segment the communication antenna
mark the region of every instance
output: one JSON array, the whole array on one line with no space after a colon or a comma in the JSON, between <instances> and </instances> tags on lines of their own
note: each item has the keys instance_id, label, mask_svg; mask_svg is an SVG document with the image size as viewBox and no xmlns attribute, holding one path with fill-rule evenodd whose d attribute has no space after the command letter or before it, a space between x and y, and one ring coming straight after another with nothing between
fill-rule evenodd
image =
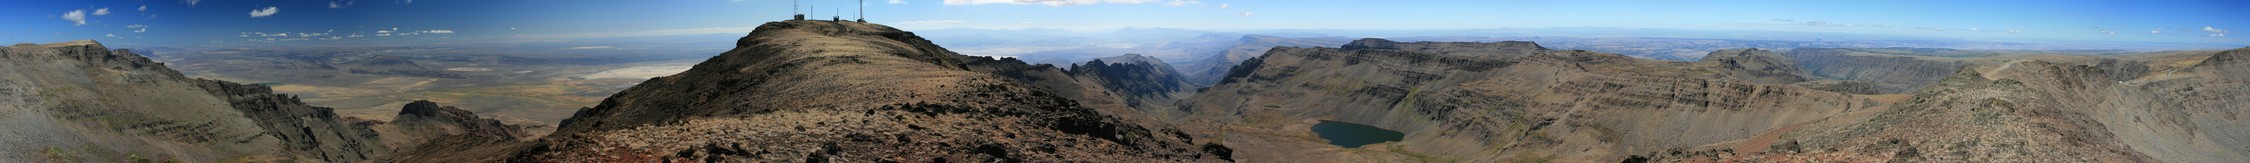
<instances>
[{"instance_id":1,"label":"communication antenna","mask_svg":"<svg viewBox=\"0 0 2250 163\"><path fill-rule=\"evenodd\" d=\"M799 0L792 0L792 13L795 21L796 20L804 20L805 16L804 12L800 10Z\"/></svg>"},{"instance_id":2,"label":"communication antenna","mask_svg":"<svg viewBox=\"0 0 2250 163\"><path fill-rule=\"evenodd\" d=\"M865 4L864 0L860 0L858 5L859 9L859 10L857 14L857 19L863 22L864 22L864 6L866 3Z\"/></svg>"}]
</instances>

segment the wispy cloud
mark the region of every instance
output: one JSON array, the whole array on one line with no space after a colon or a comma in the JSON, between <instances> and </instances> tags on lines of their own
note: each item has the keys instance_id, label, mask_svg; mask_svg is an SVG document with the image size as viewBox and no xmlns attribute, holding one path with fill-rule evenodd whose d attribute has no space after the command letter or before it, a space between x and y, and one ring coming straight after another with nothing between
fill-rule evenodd
<instances>
[{"instance_id":1,"label":"wispy cloud","mask_svg":"<svg viewBox=\"0 0 2250 163\"><path fill-rule=\"evenodd\" d=\"M456 33L452 30L425 30L427 31L423 31L423 33L438 34L449 34Z\"/></svg>"},{"instance_id":2,"label":"wispy cloud","mask_svg":"<svg viewBox=\"0 0 2250 163\"><path fill-rule=\"evenodd\" d=\"M182 0L182 2L186 3L191 6L193 6L199 3L202 0Z\"/></svg>"},{"instance_id":3,"label":"wispy cloud","mask_svg":"<svg viewBox=\"0 0 2250 163\"><path fill-rule=\"evenodd\" d=\"M268 7L263 9L254 9L249 13L250 17L255 18L265 17L274 15L278 13L278 7L272 7Z\"/></svg>"},{"instance_id":4,"label":"wispy cloud","mask_svg":"<svg viewBox=\"0 0 2250 163\"><path fill-rule=\"evenodd\" d=\"M61 16L62 19L73 22L73 26L80 26L86 24L86 11L82 9L77 10L73 10L65 13Z\"/></svg>"},{"instance_id":5,"label":"wispy cloud","mask_svg":"<svg viewBox=\"0 0 2250 163\"><path fill-rule=\"evenodd\" d=\"M2151 34L2161 34L2163 29L2161 28L2157 28L2150 31Z\"/></svg>"},{"instance_id":6,"label":"wispy cloud","mask_svg":"<svg viewBox=\"0 0 2250 163\"><path fill-rule=\"evenodd\" d=\"M2211 26L2207 26L2201 29L2204 31L2212 34L2207 35L2210 37L2225 37L2225 34L2229 33L2229 31L2222 29L2215 28Z\"/></svg>"},{"instance_id":7,"label":"wispy cloud","mask_svg":"<svg viewBox=\"0 0 2250 163\"><path fill-rule=\"evenodd\" d=\"M897 23L900 25L927 26L950 25L964 23L966 21L956 20L918 20L916 21L908 21Z\"/></svg>"},{"instance_id":8,"label":"wispy cloud","mask_svg":"<svg viewBox=\"0 0 2250 163\"><path fill-rule=\"evenodd\" d=\"M1158 1L1160 0L945 0L942 4L949 5L972 5L995 4L1004 4L1027 5L1032 4L1052 6L1071 6L1080 5L1107 4L1138 4Z\"/></svg>"},{"instance_id":9,"label":"wispy cloud","mask_svg":"<svg viewBox=\"0 0 2250 163\"><path fill-rule=\"evenodd\" d=\"M1226 9L1230 8L1231 5L1227 3L1220 3L1219 6L1220 9Z\"/></svg>"},{"instance_id":10,"label":"wispy cloud","mask_svg":"<svg viewBox=\"0 0 2250 163\"><path fill-rule=\"evenodd\" d=\"M144 12L146 12L148 8L146 5L143 5L138 7L137 11Z\"/></svg>"},{"instance_id":11,"label":"wispy cloud","mask_svg":"<svg viewBox=\"0 0 2250 163\"><path fill-rule=\"evenodd\" d=\"M93 13L94 16L102 16L107 15L111 12L109 12L109 8L105 7L104 8L100 8L96 9Z\"/></svg>"},{"instance_id":12,"label":"wispy cloud","mask_svg":"<svg viewBox=\"0 0 2250 163\"><path fill-rule=\"evenodd\" d=\"M135 24L131 25L127 25L126 28L133 29L137 29L132 32L134 33L143 33L147 31L148 26L139 24Z\"/></svg>"},{"instance_id":13,"label":"wispy cloud","mask_svg":"<svg viewBox=\"0 0 2250 163\"><path fill-rule=\"evenodd\" d=\"M1255 15L1255 13L1247 11L1243 12L1242 12L1238 15L1245 17L1254 17Z\"/></svg>"},{"instance_id":14,"label":"wispy cloud","mask_svg":"<svg viewBox=\"0 0 2250 163\"><path fill-rule=\"evenodd\" d=\"M890 4L909 4L908 2L901 0L888 0L887 3Z\"/></svg>"},{"instance_id":15,"label":"wispy cloud","mask_svg":"<svg viewBox=\"0 0 2250 163\"><path fill-rule=\"evenodd\" d=\"M1170 6L1178 6L1193 5L1197 5L1204 4L1198 0L1172 0L1172 1L1165 3L1165 5Z\"/></svg>"}]
</instances>

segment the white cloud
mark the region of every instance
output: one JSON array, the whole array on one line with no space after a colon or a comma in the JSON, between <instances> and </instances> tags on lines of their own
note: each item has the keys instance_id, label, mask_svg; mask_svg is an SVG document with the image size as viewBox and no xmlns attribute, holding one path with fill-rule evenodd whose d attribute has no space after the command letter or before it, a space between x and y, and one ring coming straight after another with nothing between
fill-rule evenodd
<instances>
[{"instance_id":1,"label":"white cloud","mask_svg":"<svg viewBox=\"0 0 2250 163\"><path fill-rule=\"evenodd\" d=\"M902 0L888 0L887 3L892 4L908 4L908 3Z\"/></svg>"},{"instance_id":2,"label":"white cloud","mask_svg":"<svg viewBox=\"0 0 2250 163\"><path fill-rule=\"evenodd\" d=\"M141 12L146 12L148 8L146 5L141 5L143 6L139 6L137 10Z\"/></svg>"},{"instance_id":3,"label":"white cloud","mask_svg":"<svg viewBox=\"0 0 2250 163\"><path fill-rule=\"evenodd\" d=\"M1173 0L1171 1L1166 3L1165 5L1170 6L1176 6L1195 5L1199 5L1203 3L1198 0Z\"/></svg>"},{"instance_id":4,"label":"white cloud","mask_svg":"<svg viewBox=\"0 0 2250 163\"><path fill-rule=\"evenodd\" d=\"M965 21L957 20L920 20L916 21L908 21L897 23L900 25L917 25L926 26L947 25L951 25L956 24L965 23Z\"/></svg>"},{"instance_id":5,"label":"white cloud","mask_svg":"<svg viewBox=\"0 0 2250 163\"><path fill-rule=\"evenodd\" d=\"M105 34L104 37L117 37L113 34Z\"/></svg>"},{"instance_id":6,"label":"white cloud","mask_svg":"<svg viewBox=\"0 0 2250 163\"><path fill-rule=\"evenodd\" d=\"M423 31L423 33L440 34L450 34L455 33L454 31L450 30L425 30L427 31Z\"/></svg>"},{"instance_id":7,"label":"white cloud","mask_svg":"<svg viewBox=\"0 0 2250 163\"><path fill-rule=\"evenodd\" d=\"M2214 33L2227 33L2228 31L2222 29L2218 29L2211 26L2207 26L2201 29L2204 31Z\"/></svg>"},{"instance_id":8,"label":"white cloud","mask_svg":"<svg viewBox=\"0 0 2250 163\"><path fill-rule=\"evenodd\" d=\"M387 30L379 30L375 33L381 34L385 34L394 32L395 31Z\"/></svg>"},{"instance_id":9,"label":"white cloud","mask_svg":"<svg viewBox=\"0 0 2250 163\"><path fill-rule=\"evenodd\" d=\"M2211 37L2226 37L2225 33L2216 33L2208 35Z\"/></svg>"},{"instance_id":10,"label":"white cloud","mask_svg":"<svg viewBox=\"0 0 2250 163\"><path fill-rule=\"evenodd\" d=\"M140 28L134 31L132 32L137 33L142 33L146 32L147 28Z\"/></svg>"},{"instance_id":11,"label":"white cloud","mask_svg":"<svg viewBox=\"0 0 2250 163\"><path fill-rule=\"evenodd\" d=\"M2151 34L2161 34L2163 29L2162 28L2158 28L2150 31Z\"/></svg>"},{"instance_id":12,"label":"white cloud","mask_svg":"<svg viewBox=\"0 0 2250 163\"><path fill-rule=\"evenodd\" d=\"M148 27L145 25L137 24L133 24L131 25L127 25L126 28L144 28Z\"/></svg>"},{"instance_id":13,"label":"white cloud","mask_svg":"<svg viewBox=\"0 0 2250 163\"><path fill-rule=\"evenodd\" d=\"M181 0L191 6L192 6L196 5L200 0Z\"/></svg>"},{"instance_id":14,"label":"white cloud","mask_svg":"<svg viewBox=\"0 0 2250 163\"><path fill-rule=\"evenodd\" d=\"M1252 12L1244 11L1246 12L1242 12L1240 15L1244 17L1253 17L1256 15Z\"/></svg>"},{"instance_id":15,"label":"white cloud","mask_svg":"<svg viewBox=\"0 0 2250 163\"><path fill-rule=\"evenodd\" d=\"M1226 9L1230 8L1230 4L1226 3L1220 3L1219 6L1220 9Z\"/></svg>"},{"instance_id":16,"label":"white cloud","mask_svg":"<svg viewBox=\"0 0 2250 163\"><path fill-rule=\"evenodd\" d=\"M100 8L96 9L93 13L94 16L100 16L107 15L111 12L109 12L109 8L105 7L104 8Z\"/></svg>"},{"instance_id":17,"label":"white cloud","mask_svg":"<svg viewBox=\"0 0 2250 163\"><path fill-rule=\"evenodd\" d=\"M1014 4L1018 5L1035 4L1051 6L1063 6L1088 5L1109 3L1118 4L1138 4L1158 1L1160 0L946 0L942 4L949 5L972 5L995 4Z\"/></svg>"},{"instance_id":18,"label":"white cloud","mask_svg":"<svg viewBox=\"0 0 2250 163\"><path fill-rule=\"evenodd\" d=\"M331 1L329 4L329 8L345 8L353 5L356 4L356 0L343 0L339 1Z\"/></svg>"},{"instance_id":19,"label":"white cloud","mask_svg":"<svg viewBox=\"0 0 2250 163\"><path fill-rule=\"evenodd\" d=\"M85 10L81 9L79 10L74 10L67 12L61 16L62 19L70 21L74 23L73 26L80 26L86 24L85 18L86 16Z\"/></svg>"},{"instance_id":20,"label":"white cloud","mask_svg":"<svg viewBox=\"0 0 2250 163\"><path fill-rule=\"evenodd\" d=\"M249 13L250 17L254 18L265 17L277 14L278 12L278 7L268 7L261 10L254 10Z\"/></svg>"}]
</instances>

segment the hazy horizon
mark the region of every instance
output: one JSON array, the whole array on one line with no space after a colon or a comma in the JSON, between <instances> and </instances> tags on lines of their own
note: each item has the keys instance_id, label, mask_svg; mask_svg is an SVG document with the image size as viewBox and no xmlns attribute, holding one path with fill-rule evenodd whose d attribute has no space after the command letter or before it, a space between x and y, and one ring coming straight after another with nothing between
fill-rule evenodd
<instances>
[{"instance_id":1,"label":"hazy horizon","mask_svg":"<svg viewBox=\"0 0 2250 163\"><path fill-rule=\"evenodd\" d=\"M2250 40L2227 36L2232 28L2250 26L2250 16L2228 12L2224 6L2245 6L2239 1L2098 2L2050 3L2043 1L1805 1L1353 1L1094 0L1017 1L1003 0L802 0L596 1L370 1L348 0L316 1L192 1L43 1L8 4L0 39L9 42L54 42L91 39L109 43L140 46L194 46L203 47L289 45L434 44L549 41L596 38L745 33L762 23L787 19L791 13L806 13L816 19L857 17L855 2L864 2L869 21L911 30L967 29L1052 29L1094 31L1134 28L1161 28L1227 32L1264 31L1439 31L1454 30L1603 28L1699 31L1737 31L1891 36L1986 41L2172 44L2217 47L2250 45ZM1494 36L1465 34L1448 36Z\"/></svg>"}]
</instances>

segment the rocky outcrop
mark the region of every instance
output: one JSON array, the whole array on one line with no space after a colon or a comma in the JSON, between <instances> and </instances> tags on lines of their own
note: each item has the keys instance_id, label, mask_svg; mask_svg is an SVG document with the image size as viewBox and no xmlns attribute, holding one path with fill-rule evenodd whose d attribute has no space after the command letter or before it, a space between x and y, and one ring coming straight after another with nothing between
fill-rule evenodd
<instances>
[{"instance_id":1,"label":"rocky outcrop","mask_svg":"<svg viewBox=\"0 0 2250 163\"><path fill-rule=\"evenodd\" d=\"M1573 50L1546 50L1528 42L1469 43L1393 42L1377 39L1364 39L1340 48L1277 48L1238 67L1222 82L1182 102L1183 107L1204 118L1251 127L1266 128L1310 118L1365 124L1407 133L1405 140L1391 145L1390 151L1467 162L1499 162L1548 159L1615 161L1626 154L1691 147L1749 138L1771 130L1873 106L1870 101L1860 97L1787 85L1756 83L1732 74L1710 73L1724 70L1694 63L1637 59L1621 55ZM1241 151L1287 150L1246 148Z\"/></svg>"},{"instance_id":2,"label":"rocky outcrop","mask_svg":"<svg viewBox=\"0 0 2250 163\"><path fill-rule=\"evenodd\" d=\"M314 156L324 162L348 162L373 159L386 156L388 152L384 146L379 145L380 136L374 131L366 126L350 125L330 108L306 105L294 96L271 93L271 89L260 85L249 85L213 80L199 80L199 85L213 96L224 98L236 109L265 129L267 133L283 141L282 147L299 156Z\"/></svg>"},{"instance_id":3,"label":"rocky outcrop","mask_svg":"<svg viewBox=\"0 0 2250 163\"><path fill-rule=\"evenodd\" d=\"M1799 65L1793 60L1785 57L1776 52L1752 48L1750 49L1730 49L1715 51L1704 57L1696 63L1715 67L1718 70L1733 74L1739 77L1760 83L1783 84L1809 81L1807 73L1799 69Z\"/></svg>"},{"instance_id":4,"label":"rocky outcrop","mask_svg":"<svg viewBox=\"0 0 2250 163\"><path fill-rule=\"evenodd\" d=\"M493 162L510 153L494 151L505 151L503 147L516 144L525 139L532 138L524 130L524 126L505 124L498 120L480 117L473 113L451 106L442 106L430 101L415 101L404 105L398 115L391 121L373 124L368 124L383 133L385 145L401 148L394 149L396 156L382 159L382 162L437 162L448 161Z\"/></svg>"},{"instance_id":5,"label":"rocky outcrop","mask_svg":"<svg viewBox=\"0 0 2250 163\"><path fill-rule=\"evenodd\" d=\"M1226 161L1229 157L1224 146L1200 145L1178 130L1130 123L1119 117L1081 106L1077 102L1001 74L983 73L971 70L1022 68L1035 66L972 66L955 54L904 31L876 24L826 21L785 21L766 23L738 42L738 47L676 75L653 79L611 96L595 107L580 110L553 135L520 147L510 161L590 161L643 162L670 161L861 162L890 161L914 162L1069 161Z\"/></svg>"},{"instance_id":6,"label":"rocky outcrop","mask_svg":"<svg viewBox=\"0 0 2250 163\"><path fill-rule=\"evenodd\" d=\"M387 149L376 141L378 135L364 126L352 125L334 114L332 109L305 105L293 96L276 94L266 87L211 80L188 78L162 64L124 50L110 50L94 41L76 41L43 45L19 44L0 51L0 124L7 124L0 133L0 153L24 154L0 156L0 162L61 162L127 159L137 161L163 161L214 162L224 160L298 162L351 162L388 156Z\"/></svg>"},{"instance_id":7,"label":"rocky outcrop","mask_svg":"<svg viewBox=\"0 0 2250 163\"><path fill-rule=\"evenodd\" d=\"M1069 74L1083 81L1089 81L1103 86L1107 92L1117 93L1129 107L1145 110L1156 109L1170 109L1175 106L1173 101L1194 94L1193 85L1186 77L1155 58L1129 54L1125 56L1099 59L1069 68Z\"/></svg>"},{"instance_id":8,"label":"rocky outcrop","mask_svg":"<svg viewBox=\"0 0 2250 163\"><path fill-rule=\"evenodd\" d=\"M2193 71L2200 72L2205 75L2231 80L2242 81L2250 81L2250 75L2233 75L2236 74L2250 74L2250 48L2243 48L2219 52L2202 61L2198 62L2191 67Z\"/></svg>"}]
</instances>

